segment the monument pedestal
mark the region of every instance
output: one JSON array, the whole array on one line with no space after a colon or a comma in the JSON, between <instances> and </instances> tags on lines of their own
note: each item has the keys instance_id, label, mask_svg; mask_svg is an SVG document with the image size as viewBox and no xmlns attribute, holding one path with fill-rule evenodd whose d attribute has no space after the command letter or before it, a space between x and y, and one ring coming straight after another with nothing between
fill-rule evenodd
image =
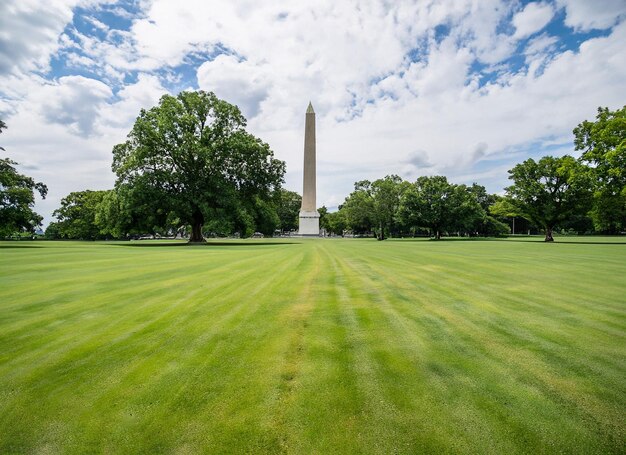
<instances>
[{"instance_id":1,"label":"monument pedestal","mask_svg":"<svg viewBox=\"0 0 626 455\"><path fill-rule=\"evenodd\" d=\"M301 236L319 236L320 231L319 228L319 222L320 214L316 211L300 211L299 216L299 230L298 234Z\"/></svg>"}]
</instances>

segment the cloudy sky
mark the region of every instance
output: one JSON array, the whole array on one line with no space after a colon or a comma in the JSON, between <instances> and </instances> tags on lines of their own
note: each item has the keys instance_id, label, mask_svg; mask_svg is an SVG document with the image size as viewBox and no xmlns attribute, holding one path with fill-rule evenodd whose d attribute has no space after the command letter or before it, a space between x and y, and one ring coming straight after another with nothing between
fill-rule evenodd
<instances>
[{"instance_id":1,"label":"cloudy sky","mask_svg":"<svg viewBox=\"0 0 626 455\"><path fill-rule=\"evenodd\" d=\"M220 97L238 105L248 119L249 130L270 144L277 157L287 162L286 188L301 192L304 115L309 99L317 112L318 162L318 204L333 207L342 202L358 179L374 179L393 173L412 180L421 175L443 174L456 183L479 182L495 193L507 185L507 170L527 157L573 153L572 128L584 119L593 119L598 105L616 109L626 104L626 0L550 0L533 2L488 0L360 1L356 0L278 1L133 0L125 1L75 0L6 0L0 2L0 117L9 127L0 137L5 155L20 163L20 170L49 185L49 197L35 206L48 222L60 199L73 190L112 188L115 178L110 169L112 146L124 140L141 108L154 106L162 94L194 89L212 90Z\"/></svg>"}]
</instances>

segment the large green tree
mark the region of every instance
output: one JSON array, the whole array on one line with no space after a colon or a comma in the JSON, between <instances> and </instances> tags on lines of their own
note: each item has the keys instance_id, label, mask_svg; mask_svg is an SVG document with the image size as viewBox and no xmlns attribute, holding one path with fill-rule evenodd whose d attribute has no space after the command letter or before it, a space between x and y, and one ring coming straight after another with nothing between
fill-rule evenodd
<instances>
[{"instance_id":1,"label":"large green tree","mask_svg":"<svg viewBox=\"0 0 626 455\"><path fill-rule=\"evenodd\" d=\"M94 221L96 225L99 229L100 233L106 237L110 236L114 238L120 238L129 233L131 225L129 219L130 213L123 205L124 200L119 195L117 190L110 190L105 192L100 201L96 207ZM55 227L54 234L60 235L58 227Z\"/></svg>"},{"instance_id":2,"label":"large green tree","mask_svg":"<svg viewBox=\"0 0 626 455\"><path fill-rule=\"evenodd\" d=\"M259 217L261 201L270 201L272 194L282 183L285 170L285 162L275 159L268 145L245 131L246 121L237 107L219 99L211 91L182 92L176 96L164 95L158 105L148 110L142 110L125 142L114 147L112 168L117 175L116 188L125 188L124 193L131 196L130 208L140 207L141 211L162 212L162 220L174 216L191 227L191 242L203 242L202 226L211 219L227 217L236 225L249 230L250 223Z\"/></svg>"},{"instance_id":3,"label":"large green tree","mask_svg":"<svg viewBox=\"0 0 626 455\"><path fill-rule=\"evenodd\" d=\"M273 200L260 197L257 196L249 207L248 212L253 214L253 221L249 224L250 230L245 232L246 236L250 235L253 232L257 231L267 236L272 236L277 228L278 229L280 225L280 220L276 210L275 204ZM240 228L239 232L243 232Z\"/></svg>"},{"instance_id":4,"label":"large green tree","mask_svg":"<svg viewBox=\"0 0 626 455\"><path fill-rule=\"evenodd\" d=\"M506 188L507 196L506 200L498 204L501 210L495 210L495 213L507 213L521 216L544 230L546 242L553 241L553 230L558 224L566 221L574 215L587 212L589 206L591 194L591 183L588 168L569 155L561 157L546 156L537 161L529 159L517 165L509 171L509 178L514 184Z\"/></svg>"},{"instance_id":5,"label":"large green tree","mask_svg":"<svg viewBox=\"0 0 626 455\"><path fill-rule=\"evenodd\" d=\"M466 185L456 185L448 182L446 176L422 176L404 193L399 210L399 217L408 225L418 228L426 227L437 240L441 238L443 232L469 232L478 218L482 216L483 211L476 197Z\"/></svg>"},{"instance_id":6,"label":"large green tree","mask_svg":"<svg viewBox=\"0 0 626 455\"><path fill-rule=\"evenodd\" d=\"M133 186L126 184L116 185L114 190L107 191L102 200L98 205L96 213L96 223L102 234L118 238L147 234L156 235L156 234L169 235L184 231L184 223L178 218L175 212L171 212L154 200L160 196L160 192L156 189L143 186Z\"/></svg>"},{"instance_id":7,"label":"large green tree","mask_svg":"<svg viewBox=\"0 0 626 455\"><path fill-rule=\"evenodd\" d=\"M626 106L613 112L606 108L599 108L595 122L583 121L574 130L576 150L582 151L581 160L591 165L591 171L595 181L594 198L591 214L596 230L614 233L626 229Z\"/></svg>"},{"instance_id":8,"label":"large green tree","mask_svg":"<svg viewBox=\"0 0 626 455\"><path fill-rule=\"evenodd\" d=\"M377 236L378 240L384 240L387 235L394 235L397 230L397 214L403 194L409 189L410 183L405 181L396 175L388 175L381 179L373 181L369 190L373 201L373 221L377 227Z\"/></svg>"},{"instance_id":9,"label":"large green tree","mask_svg":"<svg viewBox=\"0 0 626 455\"><path fill-rule=\"evenodd\" d=\"M86 190L84 191L72 192L61 200L61 206L52 213L58 220L55 227L56 233L59 237L70 239L93 240L99 239L105 237L100 228L96 222L97 213L100 205L110 191L98 191Z\"/></svg>"},{"instance_id":10,"label":"large green tree","mask_svg":"<svg viewBox=\"0 0 626 455\"><path fill-rule=\"evenodd\" d=\"M40 182L36 182L30 177L20 174L14 167L17 163L7 158L5 159L0 159L0 236L4 237L18 231L23 231L32 232L36 228L41 225L42 217L33 210L35 202L35 191L39 193L42 198L45 198L47 191L47 186Z\"/></svg>"},{"instance_id":11,"label":"large green tree","mask_svg":"<svg viewBox=\"0 0 626 455\"><path fill-rule=\"evenodd\" d=\"M20 174L14 166L18 164L10 158L0 159L0 237L4 237L18 231L25 231L32 232L37 227L41 225L42 217L33 210L35 199L35 190L44 199L47 193L47 186L40 182L36 182L30 177ZM5 123L0 120L0 134L6 127Z\"/></svg>"},{"instance_id":12,"label":"large green tree","mask_svg":"<svg viewBox=\"0 0 626 455\"><path fill-rule=\"evenodd\" d=\"M292 231L298 229L299 221L299 216L302 200L301 196L298 193L280 188L275 196L277 213L279 220L280 230L284 232Z\"/></svg>"},{"instance_id":13,"label":"large green tree","mask_svg":"<svg viewBox=\"0 0 626 455\"><path fill-rule=\"evenodd\" d=\"M356 182L354 191L347 196L344 202L340 207L340 210L344 215L348 228L352 230L354 234L359 234L368 233L372 231L374 224L374 203L369 190L371 186L371 182L366 180Z\"/></svg>"},{"instance_id":14,"label":"large green tree","mask_svg":"<svg viewBox=\"0 0 626 455\"><path fill-rule=\"evenodd\" d=\"M379 240L383 240L389 235L393 235L398 229L396 216L402 196L406 190L410 187L410 183L406 182L396 175L389 175L374 181L364 180L355 183L355 189L346 199L341 209L348 224L355 232L373 230Z\"/></svg>"},{"instance_id":15,"label":"large green tree","mask_svg":"<svg viewBox=\"0 0 626 455\"><path fill-rule=\"evenodd\" d=\"M329 234L331 234L343 236L345 231L347 227L347 224L344 211L338 210L339 211L327 213L325 219L325 228Z\"/></svg>"},{"instance_id":16,"label":"large green tree","mask_svg":"<svg viewBox=\"0 0 626 455\"><path fill-rule=\"evenodd\" d=\"M475 218L471 230L474 234L484 236L491 236L506 235L510 233L509 226L503 221L490 214L490 208L499 201L502 197L495 194L488 193L485 187L474 182L471 187L468 187L468 191L473 195L480 206L482 210ZM507 220L504 216L502 220Z\"/></svg>"}]
</instances>

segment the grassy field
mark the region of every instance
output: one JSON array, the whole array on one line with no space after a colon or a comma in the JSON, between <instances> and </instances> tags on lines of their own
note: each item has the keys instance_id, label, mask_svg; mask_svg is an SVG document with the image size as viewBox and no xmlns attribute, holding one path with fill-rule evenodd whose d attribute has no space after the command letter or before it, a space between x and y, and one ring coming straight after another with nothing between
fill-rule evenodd
<instances>
[{"instance_id":1,"label":"grassy field","mask_svg":"<svg viewBox=\"0 0 626 455\"><path fill-rule=\"evenodd\" d=\"M150 243L0 242L0 453L292 453L296 454L373 453L533 453L624 454L626 449L626 240L561 238L554 244L522 238L490 241L350 240L239 241L198 246Z\"/></svg>"}]
</instances>

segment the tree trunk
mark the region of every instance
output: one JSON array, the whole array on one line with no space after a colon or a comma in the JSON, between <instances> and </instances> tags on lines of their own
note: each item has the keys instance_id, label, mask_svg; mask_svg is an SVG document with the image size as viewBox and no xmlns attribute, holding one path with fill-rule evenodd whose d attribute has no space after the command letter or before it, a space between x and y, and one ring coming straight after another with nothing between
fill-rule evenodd
<instances>
[{"instance_id":1,"label":"tree trunk","mask_svg":"<svg viewBox=\"0 0 626 455\"><path fill-rule=\"evenodd\" d=\"M191 231L191 236L188 243L204 243L205 241L202 235L202 229L204 218L201 212L197 211L193 214L193 218L191 226L192 230Z\"/></svg>"},{"instance_id":2,"label":"tree trunk","mask_svg":"<svg viewBox=\"0 0 626 455\"><path fill-rule=\"evenodd\" d=\"M440 231L441 230L437 229L435 231L436 234L435 235L436 240L440 240L441 236Z\"/></svg>"},{"instance_id":3,"label":"tree trunk","mask_svg":"<svg viewBox=\"0 0 626 455\"><path fill-rule=\"evenodd\" d=\"M554 240L553 236L552 235L552 227L546 227L545 233L545 237L544 241L547 242L553 242Z\"/></svg>"},{"instance_id":4,"label":"tree trunk","mask_svg":"<svg viewBox=\"0 0 626 455\"><path fill-rule=\"evenodd\" d=\"M382 222L380 222L379 225L379 233L378 240L381 241L385 239L384 235L384 231Z\"/></svg>"}]
</instances>

